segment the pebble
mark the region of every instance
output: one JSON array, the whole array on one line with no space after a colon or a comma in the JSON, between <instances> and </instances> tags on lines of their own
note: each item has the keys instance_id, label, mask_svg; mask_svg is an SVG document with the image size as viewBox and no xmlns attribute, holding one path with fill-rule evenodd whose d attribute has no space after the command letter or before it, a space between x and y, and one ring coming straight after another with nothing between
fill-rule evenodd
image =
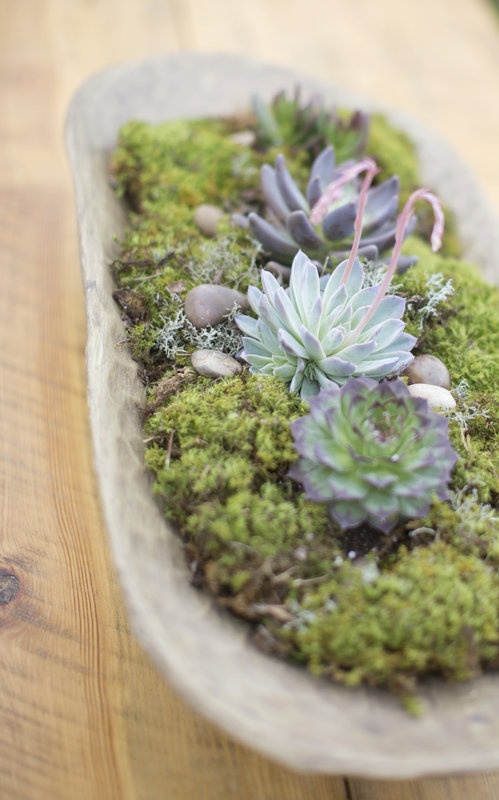
<instances>
[{"instance_id":1,"label":"pebble","mask_svg":"<svg viewBox=\"0 0 499 800\"><path fill-rule=\"evenodd\" d=\"M405 371L404 374L409 380L409 385L421 383L449 389L451 385L451 380L449 372L447 368L443 362L435 356L429 354L417 355Z\"/></svg>"},{"instance_id":2,"label":"pebble","mask_svg":"<svg viewBox=\"0 0 499 800\"><path fill-rule=\"evenodd\" d=\"M288 285L291 273L291 267L283 265L278 262L274 261L270 261L265 264L264 269L270 272L284 284Z\"/></svg>"},{"instance_id":3,"label":"pebble","mask_svg":"<svg viewBox=\"0 0 499 800\"><path fill-rule=\"evenodd\" d=\"M212 238L216 235L218 224L220 220L224 215L223 210L216 206L208 204L202 204L195 209L194 216L194 221L200 231L204 236Z\"/></svg>"},{"instance_id":4,"label":"pebble","mask_svg":"<svg viewBox=\"0 0 499 800\"><path fill-rule=\"evenodd\" d=\"M244 130L231 134L230 138L232 141L243 146L249 147L253 146L256 140L256 136L254 132L250 130Z\"/></svg>"},{"instance_id":5,"label":"pebble","mask_svg":"<svg viewBox=\"0 0 499 800\"><path fill-rule=\"evenodd\" d=\"M194 369L198 374L207 377L234 377L242 372L242 367L240 363L231 356L221 351L215 350L201 349L191 353L191 362Z\"/></svg>"},{"instance_id":6,"label":"pebble","mask_svg":"<svg viewBox=\"0 0 499 800\"><path fill-rule=\"evenodd\" d=\"M188 292L185 299L185 314L189 321L198 328L217 325L227 316L236 304L244 311L248 309L249 305L246 295L231 288L214 284L202 284L195 287Z\"/></svg>"},{"instance_id":7,"label":"pebble","mask_svg":"<svg viewBox=\"0 0 499 800\"><path fill-rule=\"evenodd\" d=\"M426 399L431 409L435 411L446 411L456 408L456 401L450 392L445 388L433 385L421 383L414 383L407 387L410 394L415 397Z\"/></svg>"}]
</instances>

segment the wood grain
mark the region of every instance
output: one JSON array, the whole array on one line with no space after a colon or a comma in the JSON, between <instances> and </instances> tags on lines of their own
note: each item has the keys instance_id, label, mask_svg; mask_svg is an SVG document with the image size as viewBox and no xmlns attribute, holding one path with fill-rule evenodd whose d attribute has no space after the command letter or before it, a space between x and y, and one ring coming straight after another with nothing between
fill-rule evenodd
<instances>
[{"instance_id":1,"label":"wood grain","mask_svg":"<svg viewBox=\"0 0 499 800\"><path fill-rule=\"evenodd\" d=\"M0 605L0 796L19 800L154 800L161 798L331 800L444 800L483 800L499 794L497 775L390 783L304 776L282 769L236 745L193 712L172 691L130 635L110 556L94 477L86 410L84 354L85 332L72 192L62 146L62 123L71 93L90 73L116 61L180 49L237 51L287 66L296 66L330 82L341 82L415 114L436 129L466 157L499 211L499 166L496 155L499 109L494 102L499 62L499 33L495 17L481 0L422 0L408 22L408 8L394 0L320 3L274 0L235 4L228 0L162 2L123 0L1 0L0 5L0 195L1 325L0 374L0 474L1 488L0 571L17 576L22 590L9 602Z\"/></svg>"}]
</instances>

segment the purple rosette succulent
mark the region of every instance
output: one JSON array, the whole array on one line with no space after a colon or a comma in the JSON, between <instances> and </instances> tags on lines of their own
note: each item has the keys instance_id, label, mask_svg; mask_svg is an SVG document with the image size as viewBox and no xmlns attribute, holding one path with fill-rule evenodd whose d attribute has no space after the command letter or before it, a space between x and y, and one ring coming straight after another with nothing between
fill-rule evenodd
<instances>
[{"instance_id":1,"label":"purple rosette succulent","mask_svg":"<svg viewBox=\"0 0 499 800\"><path fill-rule=\"evenodd\" d=\"M399 520L426 516L433 497L446 501L451 472L458 458L449 441L447 419L431 410L425 400L411 396L402 380L378 382L369 378L350 378L342 388L335 386L319 394L310 401L310 413L290 424L300 458L289 471L290 478L302 484L308 498L327 503L332 517L343 530L366 523L387 533Z\"/></svg>"},{"instance_id":2,"label":"purple rosette succulent","mask_svg":"<svg viewBox=\"0 0 499 800\"><path fill-rule=\"evenodd\" d=\"M322 263L328 255L338 261L348 255L353 238L362 187L356 176L372 161L368 159L336 165L334 148L328 145L313 162L305 194L299 189L287 168L284 155L277 155L274 168L266 163L261 170L261 187L266 206L265 218L254 212L245 217L234 215L235 222L243 226L248 225L254 235L276 261L289 266L298 250L302 250L312 259ZM396 175L368 190L364 208L359 254L373 260L394 245L399 194L399 180ZM413 230L416 220L412 217L404 235Z\"/></svg>"}]
</instances>

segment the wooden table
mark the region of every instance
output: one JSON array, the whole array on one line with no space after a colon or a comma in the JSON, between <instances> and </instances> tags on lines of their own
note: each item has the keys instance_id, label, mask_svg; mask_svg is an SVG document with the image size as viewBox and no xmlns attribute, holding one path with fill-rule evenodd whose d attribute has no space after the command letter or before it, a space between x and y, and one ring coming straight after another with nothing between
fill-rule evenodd
<instances>
[{"instance_id":1,"label":"wooden table","mask_svg":"<svg viewBox=\"0 0 499 800\"><path fill-rule=\"evenodd\" d=\"M130 634L101 518L86 415L85 326L72 188L62 142L63 118L72 92L89 74L116 61L181 50L238 52L336 82L412 113L440 133L465 157L499 212L499 185L497 80L499 76L499 19L484 0L420 0L416 5L393 0L343 2L336 0L115 0L0 0L0 145L1 372L0 685L0 798L12 800L192 800L322 800L444 800L480 800L499 796L499 774L394 782L293 774L238 745L198 716L172 691Z\"/></svg>"}]
</instances>

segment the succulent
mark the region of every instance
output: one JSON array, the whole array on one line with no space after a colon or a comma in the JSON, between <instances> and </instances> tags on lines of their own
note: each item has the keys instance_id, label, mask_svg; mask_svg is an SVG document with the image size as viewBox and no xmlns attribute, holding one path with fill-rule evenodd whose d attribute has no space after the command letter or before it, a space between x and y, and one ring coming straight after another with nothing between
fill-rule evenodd
<instances>
[{"instance_id":1,"label":"succulent","mask_svg":"<svg viewBox=\"0 0 499 800\"><path fill-rule=\"evenodd\" d=\"M366 165L375 163L369 159L337 166L333 146L328 146L313 162L305 194L301 192L287 168L284 155L277 155L274 168L265 163L261 170L261 187L266 205L266 219L253 211L247 218L234 214L235 221L242 226L249 226L254 235L271 255L281 264L290 264L299 249L315 260L322 263L327 255L339 260L347 255L352 242L361 186L357 178L358 174L366 169ZM393 176L379 185L369 189L362 222L362 234L359 252L372 260L393 245L395 234L395 219L398 207L399 181L398 176ZM414 228L414 217L405 232L405 236Z\"/></svg>"},{"instance_id":2,"label":"succulent","mask_svg":"<svg viewBox=\"0 0 499 800\"><path fill-rule=\"evenodd\" d=\"M433 497L443 500L448 498L448 482L457 457L449 442L447 419L430 410L426 401L411 396L402 380L378 382L368 378L350 378L341 389L336 386L322 392L310 401L310 413L290 424L299 458L290 471L290 477L303 485L306 495L312 500L328 503L331 516L344 529L366 523L386 533L401 519L427 515Z\"/></svg>"},{"instance_id":3,"label":"succulent","mask_svg":"<svg viewBox=\"0 0 499 800\"><path fill-rule=\"evenodd\" d=\"M342 262L331 275L320 278L316 267L301 250L294 258L288 289L282 288L270 272L262 270L261 277L263 292L252 286L248 292L248 299L257 319L243 315L237 316L235 321L243 333L243 357L250 364L252 372L275 375L288 384L291 392L300 394L306 399L334 383L341 386L352 375L368 375L377 379L398 374L413 360L411 349L417 339L403 332L404 324L400 319L405 307L404 299L394 296L385 296L365 326L363 320L376 298L379 286L363 288L364 270L359 260L355 259L349 274L346 278L347 261Z\"/></svg>"},{"instance_id":4,"label":"succulent","mask_svg":"<svg viewBox=\"0 0 499 800\"><path fill-rule=\"evenodd\" d=\"M297 147L308 150L312 156L317 155L328 144L334 145L338 158L344 160L361 154L366 145L369 125L369 116L362 111L355 111L349 116L325 109L322 99L319 95L315 95L302 104L300 88L296 87L293 95L289 98L284 91L277 93L268 104L258 95L254 96L252 105L256 120L256 131L257 143L263 147L280 147L284 146Z\"/></svg>"}]
</instances>

